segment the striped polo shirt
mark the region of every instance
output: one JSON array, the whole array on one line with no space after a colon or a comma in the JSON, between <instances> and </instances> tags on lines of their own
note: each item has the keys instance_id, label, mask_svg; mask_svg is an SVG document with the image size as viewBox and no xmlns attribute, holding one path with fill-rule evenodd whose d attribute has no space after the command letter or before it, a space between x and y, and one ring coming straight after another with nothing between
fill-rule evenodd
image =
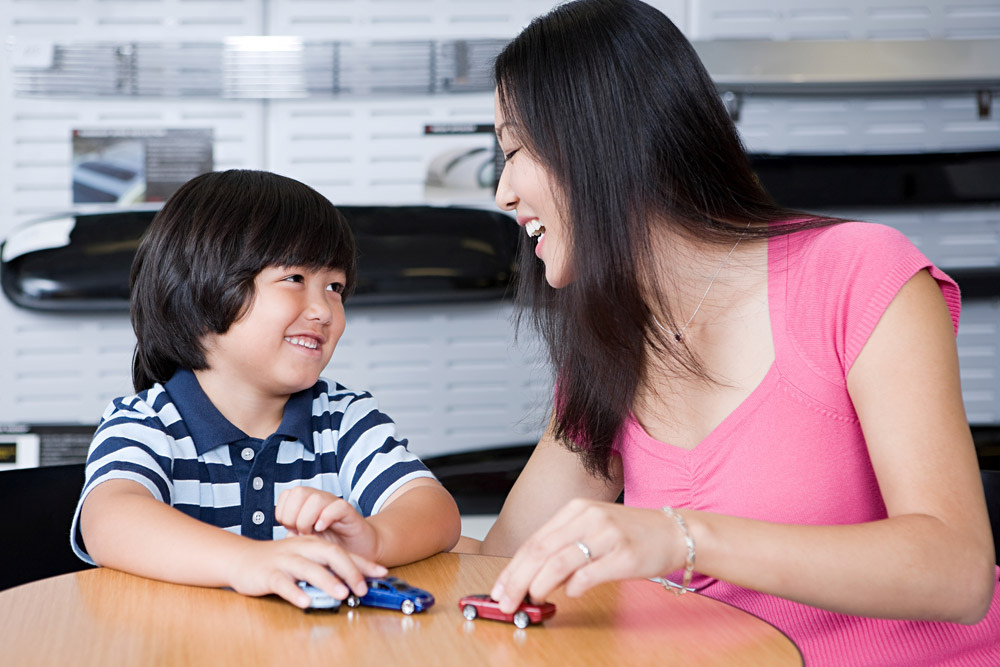
<instances>
[{"instance_id":1,"label":"striped polo shirt","mask_svg":"<svg viewBox=\"0 0 1000 667\"><path fill-rule=\"evenodd\" d=\"M93 564L79 533L80 508L90 491L103 481L122 478L140 483L156 498L199 520L254 539L281 539L287 531L273 520L276 501L283 491L300 485L321 489L347 500L363 517L375 514L394 491L410 480L434 476L397 436L394 422L380 410L370 393L353 391L321 377L313 387L290 396L281 423L273 435L263 440L249 437L231 423L211 404L192 371L180 370L164 385L158 384L138 394L114 400L104 414L89 449L85 483L73 521L72 548L85 561Z\"/></svg>"}]
</instances>

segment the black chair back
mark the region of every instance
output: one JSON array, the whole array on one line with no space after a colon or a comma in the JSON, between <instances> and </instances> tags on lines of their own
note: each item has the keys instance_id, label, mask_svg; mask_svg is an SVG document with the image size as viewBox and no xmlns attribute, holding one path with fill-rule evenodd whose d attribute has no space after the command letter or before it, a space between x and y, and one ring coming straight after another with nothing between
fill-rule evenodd
<instances>
[{"instance_id":1,"label":"black chair back","mask_svg":"<svg viewBox=\"0 0 1000 667\"><path fill-rule=\"evenodd\" d=\"M70 546L70 532L72 519L84 480L84 463L67 465L0 471L0 507L7 518L4 522L4 546L0 551L0 590L44 578L81 570L89 567L74 555Z\"/></svg>"}]
</instances>

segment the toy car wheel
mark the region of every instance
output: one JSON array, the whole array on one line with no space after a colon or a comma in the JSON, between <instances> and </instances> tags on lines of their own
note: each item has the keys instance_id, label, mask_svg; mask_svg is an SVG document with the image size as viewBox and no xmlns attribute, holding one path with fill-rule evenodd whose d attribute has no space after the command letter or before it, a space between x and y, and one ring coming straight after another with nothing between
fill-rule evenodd
<instances>
[{"instance_id":1,"label":"toy car wheel","mask_svg":"<svg viewBox=\"0 0 1000 667\"><path fill-rule=\"evenodd\" d=\"M530 624L530 620L527 613L523 611L519 611L513 616L513 621L516 627L522 629L526 628Z\"/></svg>"},{"instance_id":2,"label":"toy car wheel","mask_svg":"<svg viewBox=\"0 0 1000 667\"><path fill-rule=\"evenodd\" d=\"M463 607L462 612L464 617L468 620L474 620L477 616L477 609L472 605L467 604Z\"/></svg>"},{"instance_id":3,"label":"toy car wheel","mask_svg":"<svg viewBox=\"0 0 1000 667\"><path fill-rule=\"evenodd\" d=\"M411 600L405 600L400 604L400 609L404 614L409 615L413 614L415 610L415 603Z\"/></svg>"},{"instance_id":4,"label":"toy car wheel","mask_svg":"<svg viewBox=\"0 0 1000 667\"><path fill-rule=\"evenodd\" d=\"M349 607L354 608L359 607L361 603L360 598L352 594L347 597L346 602Z\"/></svg>"}]
</instances>

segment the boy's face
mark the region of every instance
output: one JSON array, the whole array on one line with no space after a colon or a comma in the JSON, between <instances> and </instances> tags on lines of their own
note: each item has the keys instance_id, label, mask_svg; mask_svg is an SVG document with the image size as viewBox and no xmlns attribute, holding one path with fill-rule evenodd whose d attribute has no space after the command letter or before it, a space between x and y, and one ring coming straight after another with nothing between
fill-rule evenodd
<instances>
[{"instance_id":1,"label":"boy's face","mask_svg":"<svg viewBox=\"0 0 1000 667\"><path fill-rule=\"evenodd\" d=\"M342 295L346 279L345 272L339 269L308 270L302 267L267 267L255 277L255 297L245 314L230 326L226 334L206 336L205 344L209 373L233 385L233 389L242 386L268 396L287 396L312 386L328 363L346 325Z\"/></svg>"}]
</instances>

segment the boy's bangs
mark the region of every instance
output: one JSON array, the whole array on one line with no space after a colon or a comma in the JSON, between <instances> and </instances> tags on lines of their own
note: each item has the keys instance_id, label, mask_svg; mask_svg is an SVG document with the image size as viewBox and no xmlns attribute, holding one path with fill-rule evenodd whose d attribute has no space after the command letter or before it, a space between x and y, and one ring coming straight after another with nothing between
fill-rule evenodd
<instances>
[{"instance_id":1,"label":"boy's bangs","mask_svg":"<svg viewBox=\"0 0 1000 667\"><path fill-rule=\"evenodd\" d=\"M246 256L255 258L254 274L269 266L299 266L313 270L326 269L343 269L346 275L346 293L353 289L356 273L356 254L354 238L346 219L326 198L303 185L295 183L294 196L284 196L271 202L273 206L257 208L248 224L254 227L249 236Z\"/></svg>"},{"instance_id":2,"label":"boy's bangs","mask_svg":"<svg viewBox=\"0 0 1000 667\"><path fill-rule=\"evenodd\" d=\"M354 243L346 224L342 219L332 215L326 215L311 224L297 224L285 225L278 236L270 238L271 243L257 255L264 260L263 266L300 266L312 269L348 269L354 265Z\"/></svg>"}]
</instances>

